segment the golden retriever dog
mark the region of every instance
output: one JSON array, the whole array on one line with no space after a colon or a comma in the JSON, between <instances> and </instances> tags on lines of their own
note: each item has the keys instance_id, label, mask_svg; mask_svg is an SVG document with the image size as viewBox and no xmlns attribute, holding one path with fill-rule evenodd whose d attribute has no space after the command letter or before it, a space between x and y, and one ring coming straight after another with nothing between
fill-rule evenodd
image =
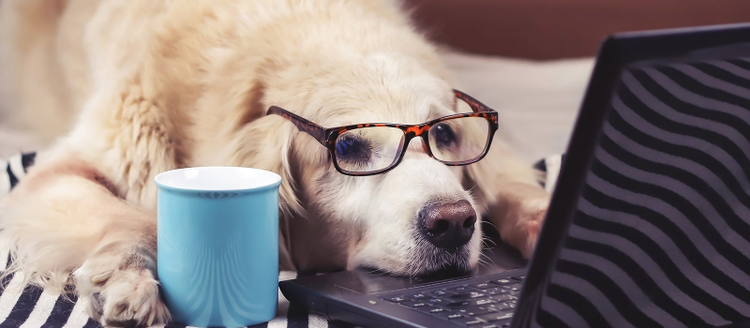
<instances>
[{"instance_id":1,"label":"golden retriever dog","mask_svg":"<svg viewBox=\"0 0 750 328\"><path fill-rule=\"evenodd\" d=\"M399 275L418 275L449 268L468 270L478 265L482 240L479 216L496 225L503 239L528 257L533 249L550 197L537 183L537 173L496 137L483 159L464 166L451 163L443 151L462 141L480 152L488 139L490 116L475 115L485 123L460 125L440 124L434 120L457 113L483 111L481 104L457 92L434 47L414 28L396 0L195 0L188 1L2 0L0 10L1 56L4 120L23 128L35 128L41 136L60 137L40 155L28 175L0 205L0 237L13 243L11 272L22 272L30 281L62 289L73 284L76 292L90 301L89 314L106 325L147 325L168 320L170 314L161 301L156 276L156 174L172 169L194 166L238 166L264 169L280 173L280 267L284 270L326 271L365 267ZM396 135L395 144L378 144L388 129L355 130L327 145L317 126L327 128L366 123L394 123L415 125ZM363 175L373 162L404 157L383 173ZM274 105L295 114L280 112L266 114ZM316 124L299 123L298 116Z\"/></svg>"}]
</instances>

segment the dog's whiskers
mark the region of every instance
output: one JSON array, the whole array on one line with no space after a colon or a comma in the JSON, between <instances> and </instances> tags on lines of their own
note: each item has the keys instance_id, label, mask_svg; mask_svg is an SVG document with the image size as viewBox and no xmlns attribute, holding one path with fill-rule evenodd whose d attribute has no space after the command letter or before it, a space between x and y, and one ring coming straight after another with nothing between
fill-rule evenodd
<instances>
[{"instance_id":1,"label":"dog's whiskers","mask_svg":"<svg viewBox=\"0 0 750 328\"><path fill-rule=\"evenodd\" d=\"M496 225L491 222L487 220L484 220L483 223L486 224L490 225L492 227L497 231L499 232L500 230Z\"/></svg>"},{"instance_id":2,"label":"dog's whiskers","mask_svg":"<svg viewBox=\"0 0 750 328\"><path fill-rule=\"evenodd\" d=\"M481 240L481 241L483 248L492 248L498 245L497 244L492 238L487 237L483 237Z\"/></svg>"},{"instance_id":3,"label":"dog's whiskers","mask_svg":"<svg viewBox=\"0 0 750 328\"><path fill-rule=\"evenodd\" d=\"M488 256L484 254L480 254L479 263L480 265L484 265L485 267L490 266L497 266L495 262Z\"/></svg>"}]
</instances>

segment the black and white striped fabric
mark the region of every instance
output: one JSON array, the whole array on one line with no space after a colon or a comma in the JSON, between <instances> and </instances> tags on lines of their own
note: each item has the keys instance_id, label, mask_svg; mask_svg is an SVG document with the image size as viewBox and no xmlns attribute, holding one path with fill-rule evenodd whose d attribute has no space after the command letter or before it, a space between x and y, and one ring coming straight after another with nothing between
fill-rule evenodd
<instances>
[{"instance_id":1,"label":"black and white striped fabric","mask_svg":"<svg viewBox=\"0 0 750 328\"><path fill-rule=\"evenodd\" d=\"M0 328L13 327L33 328L37 327L54 328L58 327L73 328L85 328L101 327L98 323L90 319L84 312L85 299L78 300L75 296L71 296L67 299L56 293L33 286L24 286L21 282L23 277L11 276L0 283ZM294 304L290 304L279 291L279 303L277 317L265 324L254 326L258 327L281 328L299 328L303 327L322 328L329 327L325 317L314 313L310 313L305 309ZM26 169L34 163L35 153L25 153L14 156L7 161L0 160L0 199L10 191L26 174ZM544 172L550 172L545 181L545 186L549 191L554 187L562 160L560 155L554 155L539 161L535 167ZM281 271L279 280L293 279L297 277L297 272ZM8 245L0 242L0 258L8 258ZM186 326L171 324L166 327L182 328Z\"/></svg>"},{"instance_id":2,"label":"black and white striped fabric","mask_svg":"<svg viewBox=\"0 0 750 328\"><path fill-rule=\"evenodd\" d=\"M548 193L552 194L554 190L560 173L562 169L562 165L564 162L567 154L556 154L544 158L535 163L534 168L541 172L543 174L543 178L541 184L545 189Z\"/></svg>"},{"instance_id":3,"label":"black and white striped fabric","mask_svg":"<svg viewBox=\"0 0 750 328\"><path fill-rule=\"evenodd\" d=\"M36 155L36 153L22 153L12 157L7 161L0 159L0 170L3 170L0 174L0 199L4 196L26 175L26 171L29 166L33 165Z\"/></svg>"},{"instance_id":4,"label":"black and white striped fabric","mask_svg":"<svg viewBox=\"0 0 750 328\"><path fill-rule=\"evenodd\" d=\"M540 327L713 327L750 319L750 165L750 59L655 65L635 68L624 72L613 102L571 227L549 281L543 293L534 325Z\"/></svg>"}]
</instances>

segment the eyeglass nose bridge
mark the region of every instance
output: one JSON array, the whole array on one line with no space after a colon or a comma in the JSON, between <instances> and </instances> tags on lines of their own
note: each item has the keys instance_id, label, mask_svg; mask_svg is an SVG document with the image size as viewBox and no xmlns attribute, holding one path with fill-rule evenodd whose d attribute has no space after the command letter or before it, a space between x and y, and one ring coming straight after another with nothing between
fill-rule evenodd
<instances>
[{"instance_id":1,"label":"eyeglass nose bridge","mask_svg":"<svg viewBox=\"0 0 750 328\"><path fill-rule=\"evenodd\" d=\"M429 140L428 140L430 125L424 125L422 126L418 126L410 127L404 130L405 138L401 153L397 162L397 163L401 161L408 149L411 141L415 138L422 138L422 148L427 155L433 158L434 157L429 146Z\"/></svg>"}]
</instances>

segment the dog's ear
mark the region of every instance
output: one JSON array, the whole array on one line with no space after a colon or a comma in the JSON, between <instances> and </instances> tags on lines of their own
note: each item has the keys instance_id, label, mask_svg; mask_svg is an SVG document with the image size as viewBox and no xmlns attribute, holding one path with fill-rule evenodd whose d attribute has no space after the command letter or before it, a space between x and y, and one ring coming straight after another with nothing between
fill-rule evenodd
<instances>
[{"instance_id":1,"label":"dog's ear","mask_svg":"<svg viewBox=\"0 0 750 328\"><path fill-rule=\"evenodd\" d=\"M226 149L232 149L235 153L230 155L235 163L242 166L262 169L275 172L281 176L282 180L279 190L279 199L281 214L286 217L291 217L297 215L304 215L304 211L296 194L296 184L291 169L292 143L296 130L293 124L278 115L271 115L258 118L240 128L232 142Z\"/></svg>"}]
</instances>

